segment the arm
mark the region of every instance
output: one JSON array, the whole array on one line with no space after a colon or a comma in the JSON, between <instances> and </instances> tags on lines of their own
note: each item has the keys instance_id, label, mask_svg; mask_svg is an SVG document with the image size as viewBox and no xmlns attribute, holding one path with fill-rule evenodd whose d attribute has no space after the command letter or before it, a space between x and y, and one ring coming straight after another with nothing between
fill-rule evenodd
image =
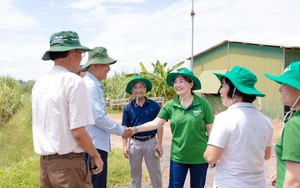
<instances>
[{"instance_id":1,"label":"arm","mask_svg":"<svg viewBox=\"0 0 300 188\"><path fill-rule=\"evenodd\" d=\"M162 142L163 138L163 126L159 126L159 128L157 130L157 137L158 141L156 146L155 149L156 151L157 149L160 155L161 158L163 154Z\"/></svg>"},{"instance_id":2,"label":"arm","mask_svg":"<svg viewBox=\"0 0 300 188\"><path fill-rule=\"evenodd\" d=\"M158 129L160 126L164 126L162 125L167 121L161 118L157 117L154 120L143 124L141 126L130 128L132 129L134 133L141 132L149 131L151 130Z\"/></svg>"},{"instance_id":3,"label":"arm","mask_svg":"<svg viewBox=\"0 0 300 188\"><path fill-rule=\"evenodd\" d=\"M100 156L100 155L94 146L90 137L84 127L79 127L81 128L72 129L71 131L73 136L81 148L87 152L92 158L92 168L96 166L97 168L92 170L94 175L100 173L103 169L103 162Z\"/></svg>"},{"instance_id":4,"label":"arm","mask_svg":"<svg viewBox=\"0 0 300 188\"><path fill-rule=\"evenodd\" d=\"M271 146L267 146L265 150L264 160L265 158L265 160L269 160L271 156L272 147Z\"/></svg>"},{"instance_id":5,"label":"arm","mask_svg":"<svg viewBox=\"0 0 300 188\"><path fill-rule=\"evenodd\" d=\"M128 159L129 157L128 141L127 137L126 139L124 138L122 138L123 144L123 153L124 157Z\"/></svg>"},{"instance_id":6,"label":"arm","mask_svg":"<svg viewBox=\"0 0 300 188\"><path fill-rule=\"evenodd\" d=\"M94 116L95 121L95 125L101 129L102 129L112 134L119 135L117 136L122 136L124 133L124 129L122 125L120 125L115 121L108 118L106 114L105 108L105 104L104 95L103 91L96 86L94 85L88 87L89 93L91 100L92 111Z\"/></svg>"},{"instance_id":7,"label":"arm","mask_svg":"<svg viewBox=\"0 0 300 188\"><path fill-rule=\"evenodd\" d=\"M210 137L210 135L212 128L213 124L211 123L206 125L206 130L208 138Z\"/></svg>"},{"instance_id":8,"label":"arm","mask_svg":"<svg viewBox=\"0 0 300 188\"><path fill-rule=\"evenodd\" d=\"M220 158L222 153L224 149L216 146L210 145L208 145L205 152L204 153L204 159L210 164L216 164Z\"/></svg>"},{"instance_id":9,"label":"arm","mask_svg":"<svg viewBox=\"0 0 300 188\"><path fill-rule=\"evenodd\" d=\"M128 159L129 157L128 143L128 139L123 137L122 139L123 145L123 153L124 157ZM128 126L124 126L125 130L127 127ZM123 117L124 120L124 115ZM124 110L123 113L124 114Z\"/></svg>"},{"instance_id":10,"label":"arm","mask_svg":"<svg viewBox=\"0 0 300 188\"><path fill-rule=\"evenodd\" d=\"M299 188L300 186L300 163L296 162L289 161L285 161L286 165L285 176L283 188Z\"/></svg>"}]
</instances>

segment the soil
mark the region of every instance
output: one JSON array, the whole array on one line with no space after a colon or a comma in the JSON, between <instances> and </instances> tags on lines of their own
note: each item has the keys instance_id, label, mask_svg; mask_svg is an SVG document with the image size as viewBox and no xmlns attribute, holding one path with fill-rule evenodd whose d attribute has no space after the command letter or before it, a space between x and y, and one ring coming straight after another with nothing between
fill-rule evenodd
<instances>
[{"instance_id":1,"label":"soil","mask_svg":"<svg viewBox=\"0 0 300 188\"><path fill-rule=\"evenodd\" d=\"M170 129L169 123L166 123L164 126L163 145L164 153L162 158L161 159L162 176L163 182L163 187L166 188L168 187L169 172L169 168L170 156L169 157L170 151L170 145L172 137L172 135ZM267 161L265 163L266 176L267 188L273 188L270 183L269 178L276 169L276 157L274 151L272 151L272 153L271 158ZM282 121L278 120L272 120L272 122L274 126L274 134L273 136L274 144L280 135L282 127ZM111 144L112 148L116 148L121 150L122 152L122 141L121 137L115 135L111 135ZM205 188L209 188L213 187L213 177L214 169L209 168L208 171L206 183ZM108 114L108 117L118 122L119 123L121 123L122 118L122 114ZM188 173L185 184L184 188L185 187L186 188L190 187L189 184L189 175ZM148 188L146 187L151 187L150 181L145 181L147 182L143 182L143 187Z\"/></svg>"}]
</instances>

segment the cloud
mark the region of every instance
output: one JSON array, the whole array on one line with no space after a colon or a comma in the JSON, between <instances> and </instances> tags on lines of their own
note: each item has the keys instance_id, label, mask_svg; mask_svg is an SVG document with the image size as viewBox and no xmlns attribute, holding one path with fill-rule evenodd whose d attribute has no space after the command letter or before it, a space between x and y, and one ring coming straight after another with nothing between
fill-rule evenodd
<instances>
[{"instance_id":1,"label":"cloud","mask_svg":"<svg viewBox=\"0 0 300 188\"><path fill-rule=\"evenodd\" d=\"M17 30L28 29L33 27L37 24L37 20L30 16L24 13L19 9L17 7L13 6L14 1L12 0L1 0L0 3L0 18L1 16L0 23L0 28L3 32L3 30L7 31L12 30Z\"/></svg>"},{"instance_id":2,"label":"cloud","mask_svg":"<svg viewBox=\"0 0 300 188\"><path fill-rule=\"evenodd\" d=\"M167 0L163 1L129 0L88 0L42 1L26 0L27 6L20 6L20 1L2 0L0 4L0 29L4 31L0 37L1 43L0 49L1 53L0 60L1 66L0 75L8 74L21 79L37 79L51 69L53 62L43 62L40 58L49 47L49 38L52 33L61 30L73 30L78 33L82 44L89 47L102 46L106 47L110 56L118 60L112 67L111 75L116 71L134 72L140 70L139 62L143 62L146 67L151 70L151 62L161 61L166 62L171 66L191 56L192 31L191 12L191 0ZM299 11L300 5L297 0L276 1L270 0L247 0L243 1L233 0L221 0L213 1L205 0L203 1L195 1L194 8L195 13L194 22L194 54L198 53L225 40L233 40L266 44L290 46L299 46L300 42L299 32L300 27L296 20L300 15ZM35 3L39 11L34 10L29 5ZM84 59L81 63L85 63L88 59ZM188 61L184 66L189 66Z\"/></svg>"}]
</instances>

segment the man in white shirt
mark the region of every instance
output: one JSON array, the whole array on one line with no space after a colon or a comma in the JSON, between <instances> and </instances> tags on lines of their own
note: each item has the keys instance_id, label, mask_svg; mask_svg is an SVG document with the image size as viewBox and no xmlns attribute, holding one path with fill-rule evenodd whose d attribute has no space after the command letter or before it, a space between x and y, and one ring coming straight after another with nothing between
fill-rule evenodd
<instances>
[{"instance_id":1,"label":"man in white shirt","mask_svg":"<svg viewBox=\"0 0 300 188\"><path fill-rule=\"evenodd\" d=\"M44 60L53 60L55 64L52 70L41 78L36 81L32 91L32 123L34 147L34 151L41 156L40 161L40 187L79 187L90 188L92 187L90 175L84 156L84 150L92 157L93 174L97 174L101 172L103 167L103 162L85 128L88 125L94 124L93 116L88 98L88 94L87 89L82 79L74 73L78 72L80 63L82 59L82 55L90 49L81 45L77 33L72 31L62 31L53 34L50 38L50 50L46 51L42 58Z\"/></svg>"}]
</instances>

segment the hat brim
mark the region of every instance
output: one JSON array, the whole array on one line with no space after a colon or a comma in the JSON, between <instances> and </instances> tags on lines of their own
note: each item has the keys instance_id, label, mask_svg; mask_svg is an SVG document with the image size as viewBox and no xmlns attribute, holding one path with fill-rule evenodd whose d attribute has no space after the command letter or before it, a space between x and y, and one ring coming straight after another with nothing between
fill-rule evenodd
<instances>
[{"instance_id":1,"label":"hat brim","mask_svg":"<svg viewBox=\"0 0 300 188\"><path fill-rule=\"evenodd\" d=\"M260 97L264 97L266 95L264 94L253 87L247 87L237 82L229 76L225 74L216 73L212 73L221 81L222 81L222 78L225 77L230 80L235 87L242 93L250 95L255 95Z\"/></svg>"},{"instance_id":2,"label":"hat brim","mask_svg":"<svg viewBox=\"0 0 300 188\"><path fill-rule=\"evenodd\" d=\"M192 80L194 84L192 88L192 90L196 90L201 89L201 84L200 80L196 77L189 74L180 73L174 72L172 72L168 74L166 79L167 85L172 86L173 86L173 82L175 77L178 76L183 76L188 78Z\"/></svg>"},{"instance_id":3,"label":"hat brim","mask_svg":"<svg viewBox=\"0 0 300 188\"><path fill-rule=\"evenodd\" d=\"M107 57L102 59L96 58L95 58L88 60L86 64L83 65L83 68L86 68L90 66L90 65L97 64L106 64L111 65L117 62L118 61L109 57Z\"/></svg>"},{"instance_id":4,"label":"hat brim","mask_svg":"<svg viewBox=\"0 0 300 188\"><path fill-rule=\"evenodd\" d=\"M290 86L298 90L300 90L300 85L292 80L292 79L289 78L283 74L284 75L278 76L272 75L265 73L265 75L267 78L276 82L279 84L285 84Z\"/></svg>"},{"instance_id":5,"label":"hat brim","mask_svg":"<svg viewBox=\"0 0 300 188\"><path fill-rule=\"evenodd\" d=\"M134 79L128 82L128 83L125 89L126 93L131 94L132 94L131 87L134 83L138 82L142 82L145 83L146 87L146 92L151 91L152 87L152 85L150 81L151 80L149 80L145 78L137 78L139 79Z\"/></svg>"},{"instance_id":6,"label":"hat brim","mask_svg":"<svg viewBox=\"0 0 300 188\"><path fill-rule=\"evenodd\" d=\"M80 46L66 47L61 46L55 47L56 46L52 47L47 51L46 51L42 57L42 60L51 60L49 54L50 56L50 52L61 52L73 50L79 49L83 51L84 52L91 51L91 49L84 46Z\"/></svg>"}]
</instances>

